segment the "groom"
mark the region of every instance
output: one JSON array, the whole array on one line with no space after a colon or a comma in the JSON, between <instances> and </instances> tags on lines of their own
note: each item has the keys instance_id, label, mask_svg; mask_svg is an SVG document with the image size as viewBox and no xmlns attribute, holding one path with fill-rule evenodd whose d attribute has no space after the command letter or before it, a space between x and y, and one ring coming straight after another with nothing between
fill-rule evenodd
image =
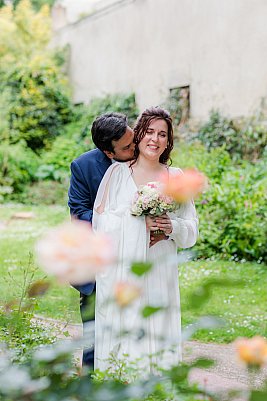
<instances>
[{"instance_id":1,"label":"groom","mask_svg":"<svg viewBox=\"0 0 267 401\"><path fill-rule=\"evenodd\" d=\"M93 123L91 131L93 141L97 148L83 154L76 159L71 164L71 174L68 205L69 205L71 216L78 219L92 222L93 206L99 185L108 167L112 164L112 160L123 162L131 160L133 158L135 146L133 141L134 137L133 131L128 125L126 116L119 113L106 113L97 118ZM74 287L80 291L80 308L83 324L89 321L88 316L88 307L93 301L91 296L95 291L95 282ZM83 352L83 364L87 365L93 368L94 364L94 350L89 350Z\"/></svg>"}]
</instances>

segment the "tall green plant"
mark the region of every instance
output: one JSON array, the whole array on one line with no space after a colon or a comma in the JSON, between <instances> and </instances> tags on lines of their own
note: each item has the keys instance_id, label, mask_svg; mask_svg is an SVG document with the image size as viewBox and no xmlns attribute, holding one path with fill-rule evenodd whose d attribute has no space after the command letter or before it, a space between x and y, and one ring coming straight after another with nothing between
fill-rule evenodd
<instances>
[{"instance_id":1,"label":"tall green plant","mask_svg":"<svg viewBox=\"0 0 267 401\"><path fill-rule=\"evenodd\" d=\"M73 115L67 82L61 70L62 59L53 51L48 49L48 44L51 38L50 18L46 6L36 13L33 9L29 0L22 0L14 10L10 5L0 9L0 21L1 25L0 40L0 55L1 59L0 76L0 105L6 109L5 126L0 126L0 139L4 139L13 144L23 139L32 150L37 150L43 147L51 140L57 136L64 125L72 119Z\"/></svg>"}]
</instances>

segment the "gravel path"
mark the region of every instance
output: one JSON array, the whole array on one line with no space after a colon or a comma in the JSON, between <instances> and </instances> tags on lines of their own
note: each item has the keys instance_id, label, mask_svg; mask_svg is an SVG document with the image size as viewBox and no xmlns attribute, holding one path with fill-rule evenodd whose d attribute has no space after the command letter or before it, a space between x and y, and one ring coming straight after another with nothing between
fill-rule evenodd
<instances>
[{"instance_id":1,"label":"gravel path","mask_svg":"<svg viewBox=\"0 0 267 401\"><path fill-rule=\"evenodd\" d=\"M199 386L217 394L223 399L227 399L226 393L234 389L241 391L241 394L232 397L231 400L236 401L243 401L247 400L246 393L248 386L248 377L245 367L236 359L235 352L233 345L222 345L210 343L202 343L195 341L186 341L183 347L183 353L184 361L188 362L200 357L212 358L216 361L215 365L209 369L192 369L190 373L190 378L191 382L196 382ZM82 334L82 325L78 324L67 324L51 319L46 319L36 316L36 320L45 325L54 326L55 333L60 338L67 338L62 332L68 332L70 337L80 337ZM264 369L261 374L255 378L256 385L260 386L264 379L267 378L267 369ZM81 361L81 351L79 350L75 356Z\"/></svg>"}]
</instances>

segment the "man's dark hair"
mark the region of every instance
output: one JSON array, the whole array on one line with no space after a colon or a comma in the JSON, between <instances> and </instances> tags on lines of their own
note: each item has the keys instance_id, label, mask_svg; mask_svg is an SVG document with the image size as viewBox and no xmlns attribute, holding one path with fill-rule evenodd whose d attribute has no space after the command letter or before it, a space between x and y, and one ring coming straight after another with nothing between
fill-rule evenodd
<instances>
[{"instance_id":1,"label":"man's dark hair","mask_svg":"<svg viewBox=\"0 0 267 401\"><path fill-rule=\"evenodd\" d=\"M106 113L97 118L93 123L91 130L92 136L93 141L97 148L103 151L107 151L114 152L114 147L113 149L112 141L117 141L125 134L128 124L126 115L119 113L114 112L112 113Z\"/></svg>"}]
</instances>

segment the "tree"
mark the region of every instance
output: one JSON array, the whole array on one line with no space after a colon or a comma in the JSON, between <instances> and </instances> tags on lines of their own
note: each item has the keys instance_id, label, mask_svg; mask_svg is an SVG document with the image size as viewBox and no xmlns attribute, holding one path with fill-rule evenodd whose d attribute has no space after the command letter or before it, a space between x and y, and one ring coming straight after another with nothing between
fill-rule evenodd
<instances>
[{"instance_id":1,"label":"tree","mask_svg":"<svg viewBox=\"0 0 267 401\"><path fill-rule=\"evenodd\" d=\"M5 109L5 122L0 125L0 139L5 140L12 144L24 140L31 149L37 150L43 147L52 139L58 135L63 125L72 119L72 108L70 100L70 94L67 81L62 71L62 60L64 60L62 53L49 49L48 44L51 38L51 32L49 10L48 6L44 6L36 13L29 0L21 0L15 9L10 5L3 7L0 11L0 24L2 28L0 32L0 56L1 60L0 73L0 108Z\"/></svg>"},{"instance_id":2,"label":"tree","mask_svg":"<svg viewBox=\"0 0 267 401\"><path fill-rule=\"evenodd\" d=\"M35 10L40 10L40 9L43 5L47 5L51 7L54 4L55 0L31 0L32 6L33 6ZM0 8L8 4L8 3L12 3L13 7L16 8L16 7L20 2L22 0L17 0L9 1L9 2L6 0L0 0Z\"/></svg>"}]
</instances>

